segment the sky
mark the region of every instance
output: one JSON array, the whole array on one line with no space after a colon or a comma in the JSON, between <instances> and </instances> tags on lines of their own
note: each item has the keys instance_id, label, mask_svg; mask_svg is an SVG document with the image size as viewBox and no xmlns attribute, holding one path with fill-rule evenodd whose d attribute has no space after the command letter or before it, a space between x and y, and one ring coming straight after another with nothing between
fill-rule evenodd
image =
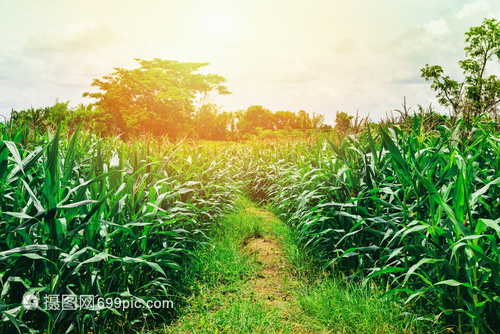
<instances>
[{"instance_id":1,"label":"sky","mask_svg":"<svg viewBox=\"0 0 500 334\"><path fill-rule=\"evenodd\" d=\"M203 68L203 73L214 73L226 78L231 95L213 96L212 101L226 111L243 110L252 105L261 105L273 111L281 110L314 112L325 115L326 124L334 124L337 110L353 115L368 116L375 122L395 109L401 109L405 97L408 106L432 106L435 110L446 112L438 103L429 83L420 77L420 69L426 65L441 65L451 78L462 79L462 74L457 62L465 57L465 33L471 27L480 25L485 18L500 18L500 1L496 0L244 0L135 0L0 0L0 114L8 116L12 108L16 110L50 106L57 101L70 101L70 106L94 101L83 97L82 93L97 91L90 85L93 78L100 78L113 72L114 67L132 69L137 67L136 58L149 60L155 58L185 62L209 62L209 66Z\"/></svg>"}]
</instances>

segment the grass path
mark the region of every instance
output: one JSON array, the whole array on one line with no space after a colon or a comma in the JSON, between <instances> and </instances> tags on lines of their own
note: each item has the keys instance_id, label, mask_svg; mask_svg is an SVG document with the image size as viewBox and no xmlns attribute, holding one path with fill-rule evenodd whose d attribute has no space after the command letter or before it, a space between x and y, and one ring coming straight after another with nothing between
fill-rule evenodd
<instances>
[{"instance_id":1,"label":"grass path","mask_svg":"<svg viewBox=\"0 0 500 334\"><path fill-rule=\"evenodd\" d=\"M380 297L380 292L375 286L364 287L333 279L314 265L312 259L298 244L289 228L270 212L243 198L238 209L227 217L214 229L210 244L206 244L197 251L193 262L188 271L186 281L190 291L179 317L175 322L160 328L145 330L144 333L334 333L415 333L411 319L401 318L398 307Z\"/></svg>"},{"instance_id":2,"label":"grass path","mask_svg":"<svg viewBox=\"0 0 500 334\"><path fill-rule=\"evenodd\" d=\"M305 317L293 295L293 291L300 283L290 270L290 264L284 255L281 238L276 232L286 229L285 225L270 212L259 208L250 201L243 199L238 210L231 214L217 226L211 239L211 245L206 245L198 252L187 283L191 284L192 293L180 316L174 323L146 333L303 333L322 333L321 326L312 324Z\"/></svg>"},{"instance_id":3,"label":"grass path","mask_svg":"<svg viewBox=\"0 0 500 334\"><path fill-rule=\"evenodd\" d=\"M262 301L266 309L272 312L280 315L279 322L282 324L277 328L283 328L287 331L299 333L316 333L321 330L318 326L304 325L304 316L293 293L301 283L297 276L292 273L291 269L291 265L284 253L282 236L276 234L276 232L286 229L286 226L270 212L266 210L256 208L255 206L250 206L245 209L245 214L252 216L257 217L261 222L264 233L249 238L245 242L244 252L252 254L259 265L261 265L255 277L246 282L251 289L258 300Z\"/></svg>"},{"instance_id":4,"label":"grass path","mask_svg":"<svg viewBox=\"0 0 500 334\"><path fill-rule=\"evenodd\" d=\"M248 214L252 214L262 219L265 234L253 236L245 241L245 246L244 251L250 254L254 254L257 263L261 265L255 278L251 279L247 283L253 290L256 296L264 301L267 306L277 308L283 308L284 305L290 304L291 293L288 288L289 284L294 282L294 278L290 275L288 263L284 257L283 251L275 236L269 233L274 223L279 223L275 217L268 211L256 209L255 207L250 207L245 209Z\"/></svg>"}]
</instances>

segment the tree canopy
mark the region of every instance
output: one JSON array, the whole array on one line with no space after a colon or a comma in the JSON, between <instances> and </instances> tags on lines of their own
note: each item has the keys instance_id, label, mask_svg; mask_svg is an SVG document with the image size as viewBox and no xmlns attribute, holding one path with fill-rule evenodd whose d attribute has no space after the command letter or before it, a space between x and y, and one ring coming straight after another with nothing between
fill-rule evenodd
<instances>
[{"instance_id":1,"label":"tree canopy","mask_svg":"<svg viewBox=\"0 0 500 334\"><path fill-rule=\"evenodd\" d=\"M131 70L120 68L114 68L115 72L100 79L94 79L92 85L99 88L100 92L91 93L87 92L82 96L97 99L95 104L98 108L104 121L100 124L101 130L108 133L113 132L123 133L127 135L135 135L148 132L157 135L167 135L175 137L185 134L186 124L191 118L195 110L194 102L196 98L205 95L214 90L221 94L229 94L228 88L221 84L227 80L220 75L194 73L203 67L209 65L209 63L180 62L155 58L151 61L136 59L141 67Z\"/></svg>"},{"instance_id":2,"label":"tree canopy","mask_svg":"<svg viewBox=\"0 0 500 334\"><path fill-rule=\"evenodd\" d=\"M495 112L500 99L500 82L496 75L488 75L488 65L496 58L497 62L500 58L500 23L494 19L485 19L480 27L471 27L466 34L466 40L467 45L465 48L467 58L458 62L465 76L464 82L460 82L445 75L442 67L438 65L430 66L428 63L421 71L422 77L432 82L431 88L437 92L437 96L441 104L451 108L454 113L464 112L468 115L476 115Z\"/></svg>"}]
</instances>

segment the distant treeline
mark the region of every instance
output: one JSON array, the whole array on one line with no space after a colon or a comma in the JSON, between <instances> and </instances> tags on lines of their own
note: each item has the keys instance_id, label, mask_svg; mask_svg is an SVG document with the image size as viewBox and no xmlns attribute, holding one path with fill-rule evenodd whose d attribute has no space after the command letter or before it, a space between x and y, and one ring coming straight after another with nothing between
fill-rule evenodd
<instances>
[{"instance_id":1,"label":"distant treeline","mask_svg":"<svg viewBox=\"0 0 500 334\"><path fill-rule=\"evenodd\" d=\"M102 136L120 135L124 138L132 138L143 135L166 136L173 138L185 137L203 140L244 140L256 137L279 138L279 137L296 136L318 131L327 132L332 130L332 126L324 124L324 115L315 114L311 115L303 110L295 113L290 111L278 111L274 112L259 105L251 106L245 110L240 110L232 112L220 111L215 104L205 104L198 108L191 114L172 120L158 118L153 115L149 118L145 118L140 122L128 122L122 115L92 104L81 104L70 109L69 101L63 102L56 101L55 105L42 108L33 108L11 111L11 120L16 123L25 122L32 128L43 131L50 127L60 126L69 129L73 129L79 126L98 133Z\"/></svg>"}]
</instances>

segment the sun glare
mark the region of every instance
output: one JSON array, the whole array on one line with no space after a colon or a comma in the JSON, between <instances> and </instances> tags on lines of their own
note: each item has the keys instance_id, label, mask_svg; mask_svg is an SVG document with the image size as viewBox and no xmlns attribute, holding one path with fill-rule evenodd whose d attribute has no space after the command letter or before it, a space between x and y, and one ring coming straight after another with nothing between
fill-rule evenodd
<instances>
[{"instance_id":1,"label":"sun glare","mask_svg":"<svg viewBox=\"0 0 500 334\"><path fill-rule=\"evenodd\" d=\"M231 15L227 12L223 10L219 9L212 9L204 13L201 22L201 32L205 40L209 42L224 42L228 41L232 34L234 26L233 21Z\"/></svg>"}]
</instances>

